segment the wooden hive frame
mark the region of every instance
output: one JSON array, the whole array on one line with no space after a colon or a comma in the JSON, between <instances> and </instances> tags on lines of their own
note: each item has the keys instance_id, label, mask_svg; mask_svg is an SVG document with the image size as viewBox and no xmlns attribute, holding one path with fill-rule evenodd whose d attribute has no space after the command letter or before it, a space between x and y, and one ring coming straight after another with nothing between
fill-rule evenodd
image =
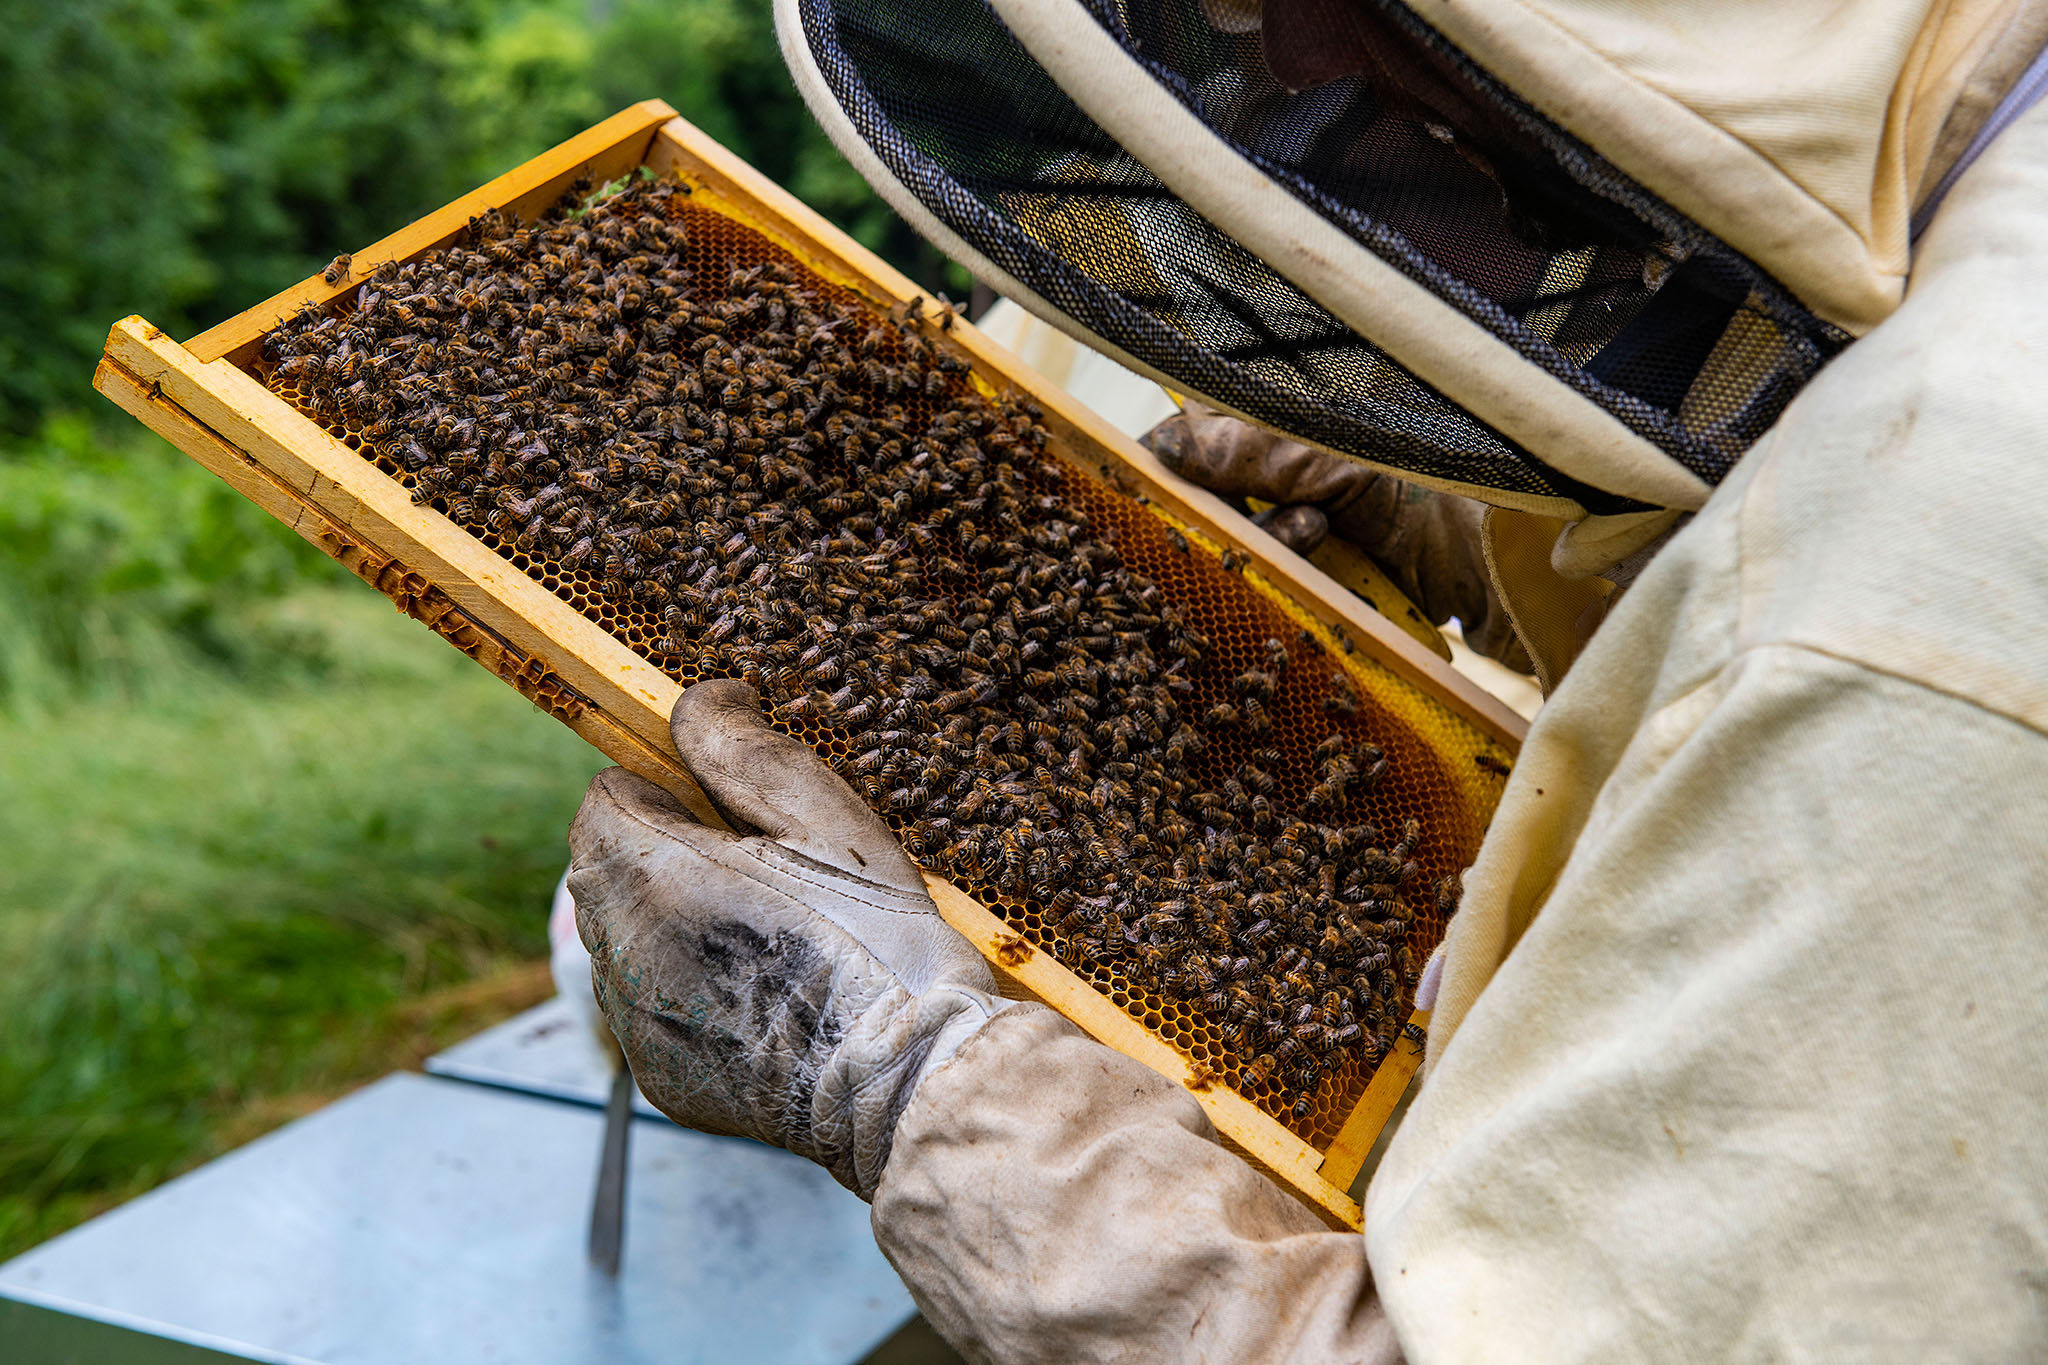
<instances>
[{"instance_id":1,"label":"wooden hive frame","mask_svg":"<svg viewBox=\"0 0 2048 1365\"><path fill-rule=\"evenodd\" d=\"M332 286L316 275L181 345L139 317L115 324L94 381L100 391L581 735L610 758L671 790L707 823L722 823L673 753L667 720L680 684L505 559L433 510L413 505L407 491L247 372L271 329L306 305L328 305L385 260L406 261L450 243L487 207L531 220L583 177L606 183L643 166L685 179L695 195L789 251L813 271L885 308L920 296L911 282L656 100L632 107L355 254L350 278ZM1151 505L1216 548L1229 549L1338 641L1433 699L1510 757L1520 747L1523 720L1307 561L1285 549L1221 500L1178 479L1136 444L963 322L935 336L998 390L1024 394L1044 408L1043 424L1074 465ZM1360 1227L1362 1211L1346 1192L1417 1068L1420 1052L1405 1036L1382 1063L1334 1140L1319 1151L1206 1071L949 881L926 877L942 915L988 956L1008 992L1045 1001L1098 1039L1189 1088L1225 1139L1336 1227Z\"/></svg>"}]
</instances>

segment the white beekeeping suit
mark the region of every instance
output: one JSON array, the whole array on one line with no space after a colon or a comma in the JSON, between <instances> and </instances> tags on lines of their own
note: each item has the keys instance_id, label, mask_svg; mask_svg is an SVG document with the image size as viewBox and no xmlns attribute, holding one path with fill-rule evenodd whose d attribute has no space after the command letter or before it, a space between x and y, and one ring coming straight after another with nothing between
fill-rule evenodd
<instances>
[{"instance_id":1,"label":"white beekeeping suit","mask_svg":"<svg viewBox=\"0 0 2048 1365\"><path fill-rule=\"evenodd\" d=\"M785 50L801 89L858 166L925 234L1011 296L1142 373L1337 456L1491 504L1484 556L1519 637L1556 690L1529 735L1446 940L1424 1086L1366 1194L1366 1236L1333 1233L1220 1146L1192 1098L1036 1006L1005 1004L830 772L762 736L748 697L691 689L678 747L715 801L763 832L743 841L701 829L643 783L601 777L577 823L574 883L604 1005L648 1094L683 1121L785 1142L874 1200L876 1233L932 1321L973 1358L994 1360L2027 1359L2048 1355L2048 1147L2036 1134L2048 1079L2048 533L2048 110L2032 108L2048 14L2038 3L1353 0L1349 3L779 0ZM1633 581L1587 644L1589 584ZM801 1007L756 1026L765 985Z\"/></svg>"}]
</instances>

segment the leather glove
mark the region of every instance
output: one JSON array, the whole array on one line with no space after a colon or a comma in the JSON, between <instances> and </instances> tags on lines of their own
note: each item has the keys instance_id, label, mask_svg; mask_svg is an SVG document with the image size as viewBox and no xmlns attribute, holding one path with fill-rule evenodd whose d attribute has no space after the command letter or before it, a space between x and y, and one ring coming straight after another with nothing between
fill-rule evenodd
<instances>
[{"instance_id":1,"label":"leather glove","mask_svg":"<svg viewBox=\"0 0 2048 1365\"><path fill-rule=\"evenodd\" d=\"M1334 453L1278 436L1190 402L1184 410L1157 425L1141 439L1171 471L1217 493L1268 501L1276 506L1257 520L1282 543L1307 556L1330 534L1351 542L1375 562L1435 625L1457 618L1469 647L1525 674L1533 669L1493 588L1485 566L1480 524L1485 508L1477 501L1425 488Z\"/></svg>"},{"instance_id":2,"label":"leather glove","mask_svg":"<svg viewBox=\"0 0 2048 1365\"><path fill-rule=\"evenodd\" d=\"M997 997L992 972L970 943L942 921L915 867L877 816L807 746L768 727L756 691L742 682L712 681L686 688L671 716L678 755L729 823L758 833L732 834L699 824L668 792L619 768L598 773L571 828L571 888L597 999L647 1099L678 1123L712 1133L749 1136L811 1158L864 1198L871 1198L887 1162L896 1126L918 1083L1007 1002Z\"/></svg>"}]
</instances>

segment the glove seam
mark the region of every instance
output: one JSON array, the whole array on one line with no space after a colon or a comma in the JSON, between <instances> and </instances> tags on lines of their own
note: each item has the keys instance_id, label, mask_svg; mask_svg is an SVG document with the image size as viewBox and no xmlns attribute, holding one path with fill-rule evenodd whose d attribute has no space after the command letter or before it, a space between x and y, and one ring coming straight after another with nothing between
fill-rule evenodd
<instances>
[{"instance_id":1,"label":"glove seam","mask_svg":"<svg viewBox=\"0 0 2048 1365\"><path fill-rule=\"evenodd\" d=\"M898 890L806 857L799 852L774 845L778 856L773 862L760 848L737 842L728 846L753 859L762 866L777 870L805 885L831 890L860 905L890 914L922 915L936 912L936 908L928 896ZM834 884L849 878L863 886L877 889L911 904L884 904L847 892ZM822 879L811 868L830 868L830 877ZM766 882L740 868L733 868L766 887Z\"/></svg>"},{"instance_id":2,"label":"glove seam","mask_svg":"<svg viewBox=\"0 0 2048 1365\"><path fill-rule=\"evenodd\" d=\"M796 858L819 868L830 868L833 881L844 879L913 903L922 895L923 904L897 905L883 904L841 891L849 899L869 908L893 914L921 914L936 911L927 895L900 890L776 845L784 858L792 861L783 869L786 875L807 885L833 889L814 875L807 875L797 870ZM719 852L699 846L648 820L616 799L614 804L619 813L650 832L676 845L708 858L770 890L783 894L764 879L720 856ZM732 849L741 851L762 866L775 867L758 849L749 847L739 838L715 845L717 850ZM699 823L696 828L709 829Z\"/></svg>"}]
</instances>

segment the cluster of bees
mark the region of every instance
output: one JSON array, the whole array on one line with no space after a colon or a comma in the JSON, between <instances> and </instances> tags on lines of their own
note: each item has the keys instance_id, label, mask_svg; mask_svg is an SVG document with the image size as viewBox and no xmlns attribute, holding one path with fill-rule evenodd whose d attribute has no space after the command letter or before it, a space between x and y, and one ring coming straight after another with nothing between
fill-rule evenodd
<instances>
[{"instance_id":1,"label":"cluster of bees","mask_svg":"<svg viewBox=\"0 0 2048 1365\"><path fill-rule=\"evenodd\" d=\"M1416 964L1408 944L1417 825L1384 835L1359 814L1388 759L1344 724L1357 698L1304 677L1312 647L1266 638L1252 668L1220 666L1218 648L1117 549L1129 532L1094 522L1029 402L983 398L932 334L915 305L886 315L774 262L691 268L683 186L646 179L586 207L569 201L533 226L484 215L460 242L404 266L379 265L343 310L307 311L273 333L266 354L268 381L410 484L413 494L543 576L583 584L605 620L678 678L740 677L761 690L777 723L817 745L927 866L993 902L1031 905L1068 964L1107 968L1142 990L1189 1004L1225 1043L1241 1081L1307 1116L1326 1075L1352 1057L1374 1062L1394 1043ZM1313 784L1282 780L1273 712L1282 690L1313 681L1326 695L1330 731L1312 756Z\"/></svg>"}]
</instances>

